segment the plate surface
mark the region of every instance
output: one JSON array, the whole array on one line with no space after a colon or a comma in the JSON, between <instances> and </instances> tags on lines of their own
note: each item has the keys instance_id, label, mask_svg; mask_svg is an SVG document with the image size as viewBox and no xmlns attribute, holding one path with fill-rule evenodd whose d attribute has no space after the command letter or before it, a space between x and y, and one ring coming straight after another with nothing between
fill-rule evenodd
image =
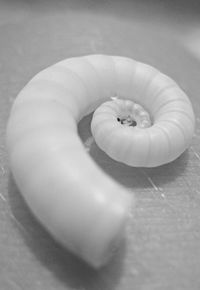
<instances>
[{"instance_id":1,"label":"plate surface","mask_svg":"<svg viewBox=\"0 0 200 290\"><path fill-rule=\"evenodd\" d=\"M6 290L28 289L33 290L116 290L142 290L167 289L196 290L200 289L200 160L200 76L200 33L199 8L194 1L187 1L191 4L176 1L171 4L166 1L72 1L22 1L1 1L0 8L0 167L0 288ZM88 152L104 170L130 190L130 194L134 193L137 201L136 207L133 211L127 229L126 240L112 261L104 268L98 271L94 271L57 245L30 213L15 185L9 171L5 141L5 130L11 106L17 94L29 80L33 76L42 69L64 58L94 53L101 53L127 56L151 64L172 77L188 94L193 104L196 117L196 131L190 148L179 158L170 164L153 169L131 168L113 161L98 149L91 136L90 129L90 116L83 119L79 125L79 132Z\"/></svg>"}]
</instances>

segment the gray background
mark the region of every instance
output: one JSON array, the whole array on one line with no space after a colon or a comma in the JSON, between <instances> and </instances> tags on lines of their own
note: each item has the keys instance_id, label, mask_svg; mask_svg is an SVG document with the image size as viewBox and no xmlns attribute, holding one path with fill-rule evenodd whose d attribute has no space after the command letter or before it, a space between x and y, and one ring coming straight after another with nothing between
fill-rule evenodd
<instances>
[{"instance_id":1,"label":"gray background","mask_svg":"<svg viewBox=\"0 0 200 290\"><path fill-rule=\"evenodd\" d=\"M16 1L0 1L0 290L62 290L66 289L81 290L148 290L158 289L167 290L200 290L200 149L199 145L200 135L200 12L198 1L84 1ZM94 271L60 247L36 221L25 204L13 181L8 165L5 142L5 129L11 106L17 94L33 75L45 67L65 58L89 53L104 53L129 56L153 65L175 79L191 98L196 117L196 131L190 148L173 163L155 169L131 168L113 161L97 148L91 136L89 125L91 116L84 119L79 126L79 132L90 154L105 171L129 189L131 194L135 193L137 203L127 228L126 241L114 258L106 267L98 271Z\"/></svg>"}]
</instances>

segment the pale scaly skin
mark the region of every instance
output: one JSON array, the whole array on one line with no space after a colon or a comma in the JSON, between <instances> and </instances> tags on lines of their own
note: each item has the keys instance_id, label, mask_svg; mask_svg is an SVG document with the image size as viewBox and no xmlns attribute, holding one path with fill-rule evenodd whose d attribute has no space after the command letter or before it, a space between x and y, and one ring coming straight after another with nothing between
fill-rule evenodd
<instances>
[{"instance_id":1,"label":"pale scaly skin","mask_svg":"<svg viewBox=\"0 0 200 290\"><path fill-rule=\"evenodd\" d=\"M19 94L14 103L8 123L7 132L7 140L9 157L11 169L17 185L33 213L54 238L78 256L94 267L100 267L107 262L113 250L122 237L133 198L123 187L104 173L89 156L85 150L77 131L77 124L81 118L94 110L101 104L117 94L123 99L133 100L146 108L153 120L153 125L149 128L144 129L129 139L135 142L135 150L123 151L119 154L117 144L112 145L112 150L105 141L105 151L109 147L117 160L120 154L120 161L128 164L127 160L131 160L133 166L154 166L173 160L185 150L191 139L194 129L194 116L190 102L187 97L171 79L149 66L124 57L115 57L103 55L92 55L64 60L38 73ZM173 98L173 113L170 105ZM120 142L126 142L123 135ZM151 132L148 138L147 129ZM167 146L171 146L168 151Z\"/></svg>"}]
</instances>

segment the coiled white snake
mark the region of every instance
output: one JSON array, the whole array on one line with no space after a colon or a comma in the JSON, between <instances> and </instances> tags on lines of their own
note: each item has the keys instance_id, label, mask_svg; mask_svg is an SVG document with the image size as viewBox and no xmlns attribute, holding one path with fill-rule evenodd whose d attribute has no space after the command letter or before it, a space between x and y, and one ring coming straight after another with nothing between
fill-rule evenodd
<instances>
[{"instance_id":1,"label":"coiled white snake","mask_svg":"<svg viewBox=\"0 0 200 290\"><path fill-rule=\"evenodd\" d=\"M113 247L121 238L133 197L131 197L123 187L104 173L89 156L85 150L77 131L77 124L82 117L97 109L93 116L91 127L96 143L108 154L114 159L132 166L156 166L170 162L176 158L189 146L194 130L194 113L189 99L173 80L156 69L150 66L125 57L101 55L91 55L67 59L47 68L36 75L19 94L13 105L7 127L7 142L11 169L17 185L33 213L53 236L57 240L71 251L96 268L105 264L109 257Z\"/></svg>"}]
</instances>

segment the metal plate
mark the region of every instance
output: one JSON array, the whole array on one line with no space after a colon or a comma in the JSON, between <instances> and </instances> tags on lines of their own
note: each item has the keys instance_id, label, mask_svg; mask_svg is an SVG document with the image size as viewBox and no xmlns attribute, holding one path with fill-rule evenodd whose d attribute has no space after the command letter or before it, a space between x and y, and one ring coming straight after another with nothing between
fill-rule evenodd
<instances>
[{"instance_id":1,"label":"metal plate","mask_svg":"<svg viewBox=\"0 0 200 290\"><path fill-rule=\"evenodd\" d=\"M69 290L120 290L142 290L167 289L196 290L200 289L200 179L200 96L200 34L199 7L194 5L194 1L189 1L190 5L176 0L172 5L170 1L91 1L22 1L5 1L0 4L0 166L0 288L6 290L28 289L33 290ZM79 125L79 133L89 153L104 170L130 190L130 194L135 194L137 203L127 228L126 241L114 258L106 267L98 271L91 269L59 246L38 223L29 211L15 185L9 171L5 141L5 128L12 103L20 89L40 70L64 58L93 53L102 53L127 56L151 64L172 77L188 94L193 104L196 117L196 131L190 148L179 158L170 164L153 169L133 168L114 162L97 147L91 136L89 123L92 116L85 117Z\"/></svg>"}]
</instances>

